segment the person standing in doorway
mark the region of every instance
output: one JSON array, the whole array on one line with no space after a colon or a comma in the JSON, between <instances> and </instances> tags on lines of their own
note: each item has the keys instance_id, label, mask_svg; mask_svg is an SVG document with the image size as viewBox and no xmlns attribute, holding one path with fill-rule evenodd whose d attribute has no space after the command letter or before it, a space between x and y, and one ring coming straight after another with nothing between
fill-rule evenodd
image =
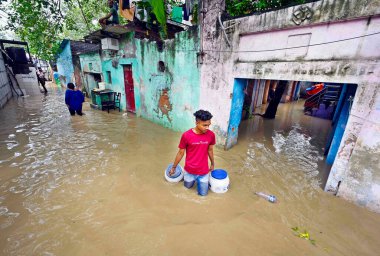
<instances>
[{"instance_id":1,"label":"person standing in doorway","mask_svg":"<svg viewBox=\"0 0 380 256\"><path fill-rule=\"evenodd\" d=\"M48 92L45 86L46 80L45 75L41 67L39 67L37 73L37 75L38 83L43 87L45 95Z\"/></svg>"},{"instance_id":2,"label":"person standing in doorway","mask_svg":"<svg viewBox=\"0 0 380 256\"><path fill-rule=\"evenodd\" d=\"M214 169L214 163L213 146L216 142L215 135L209 128L211 124L212 113L204 110L199 110L194 113L196 123L195 127L183 133L178 147L179 149L174 161L172 168L169 173L170 176L174 174L177 166L186 151L184 182L184 186L190 189L197 180L197 186L198 194L202 196L207 196L209 185L209 172ZM211 164L209 167L208 158L210 159Z\"/></svg>"},{"instance_id":3,"label":"person standing in doorway","mask_svg":"<svg viewBox=\"0 0 380 256\"><path fill-rule=\"evenodd\" d=\"M75 90L75 85L72 83L68 83L67 88L65 95L65 102L69 110L71 116L74 116L75 114L76 113L81 116L83 115L82 110L82 104L84 101L84 97L82 92L78 90Z\"/></svg>"},{"instance_id":4,"label":"person standing in doorway","mask_svg":"<svg viewBox=\"0 0 380 256\"><path fill-rule=\"evenodd\" d=\"M271 86L268 93L268 103L274 98L275 94L275 89Z\"/></svg>"}]
</instances>

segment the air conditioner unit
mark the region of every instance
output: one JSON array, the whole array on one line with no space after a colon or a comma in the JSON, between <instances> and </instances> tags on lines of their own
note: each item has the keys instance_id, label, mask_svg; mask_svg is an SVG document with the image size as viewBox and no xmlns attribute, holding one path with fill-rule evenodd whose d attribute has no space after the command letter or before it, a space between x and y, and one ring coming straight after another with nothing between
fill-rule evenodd
<instances>
[{"instance_id":1,"label":"air conditioner unit","mask_svg":"<svg viewBox=\"0 0 380 256\"><path fill-rule=\"evenodd\" d=\"M102 50L119 50L119 43L117 39L111 38L103 38L105 39L101 39L101 42Z\"/></svg>"}]
</instances>

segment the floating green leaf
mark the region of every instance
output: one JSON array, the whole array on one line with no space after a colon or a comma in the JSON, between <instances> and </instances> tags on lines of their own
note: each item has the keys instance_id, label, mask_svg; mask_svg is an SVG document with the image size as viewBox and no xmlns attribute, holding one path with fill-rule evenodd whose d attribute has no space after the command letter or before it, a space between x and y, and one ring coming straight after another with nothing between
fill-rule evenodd
<instances>
[{"instance_id":1,"label":"floating green leaf","mask_svg":"<svg viewBox=\"0 0 380 256\"><path fill-rule=\"evenodd\" d=\"M316 241L313 239L311 239L310 235L305 229L302 233L298 227L292 227L294 228L290 228L294 231L294 234L300 238L302 238L309 241L311 244L316 245Z\"/></svg>"}]
</instances>

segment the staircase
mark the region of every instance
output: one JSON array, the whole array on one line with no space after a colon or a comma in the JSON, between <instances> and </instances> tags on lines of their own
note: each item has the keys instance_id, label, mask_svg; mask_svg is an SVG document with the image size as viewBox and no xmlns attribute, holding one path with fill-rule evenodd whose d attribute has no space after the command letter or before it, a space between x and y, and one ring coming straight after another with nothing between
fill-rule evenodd
<instances>
[{"instance_id":1,"label":"staircase","mask_svg":"<svg viewBox=\"0 0 380 256\"><path fill-rule=\"evenodd\" d=\"M341 85L326 84L323 90L307 99L304 104L304 112L305 114L326 119L332 119L337 103L338 103L341 90Z\"/></svg>"}]
</instances>

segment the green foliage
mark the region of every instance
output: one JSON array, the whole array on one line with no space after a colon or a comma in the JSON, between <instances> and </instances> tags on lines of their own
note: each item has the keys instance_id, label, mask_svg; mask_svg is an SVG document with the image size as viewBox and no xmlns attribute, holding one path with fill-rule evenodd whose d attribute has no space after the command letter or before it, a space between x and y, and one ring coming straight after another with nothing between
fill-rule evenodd
<instances>
[{"instance_id":1,"label":"green foliage","mask_svg":"<svg viewBox=\"0 0 380 256\"><path fill-rule=\"evenodd\" d=\"M182 4L183 4L181 0L167 0L166 3L172 6L182 6Z\"/></svg>"},{"instance_id":2,"label":"green foliage","mask_svg":"<svg viewBox=\"0 0 380 256\"><path fill-rule=\"evenodd\" d=\"M167 18L167 15L165 7L165 1L163 0L143 0L139 2L137 2L138 9L138 13L143 21L144 19L144 10L146 11L148 16L147 19L147 24L148 28L152 28L152 26L156 25L158 21L160 26L160 30L161 38L164 38L163 39L167 37L167 26L166 22Z\"/></svg>"},{"instance_id":3,"label":"green foliage","mask_svg":"<svg viewBox=\"0 0 380 256\"><path fill-rule=\"evenodd\" d=\"M226 0L226 10L229 14L231 16L239 16L249 14L254 12L258 12L267 11L278 8L282 6L286 6L292 4L302 4L306 2L305 0Z\"/></svg>"},{"instance_id":4,"label":"green foliage","mask_svg":"<svg viewBox=\"0 0 380 256\"><path fill-rule=\"evenodd\" d=\"M34 54L43 59L50 60L55 57L59 49L60 42L64 39L80 40L87 34L100 28L97 22L100 18L105 16L109 11L107 0L11 0L0 0L0 8L8 14L9 18L6 28L15 32L18 37L28 43L32 54ZM147 10L148 16L148 24L160 24L160 30L161 38L167 38L167 15L165 6L166 0L142 0L137 3L139 7L140 11ZM167 4L179 5L180 0L170 0Z\"/></svg>"},{"instance_id":5,"label":"green foliage","mask_svg":"<svg viewBox=\"0 0 380 256\"><path fill-rule=\"evenodd\" d=\"M160 24L162 30L165 38L167 35L167 24L166 26L167 15L166 13L164 0L150 0L150 3L153 9L152 10L157 20Z\"/></svg>"},{"instance_id":6,"label":"green foliage","mask_svg":"<svg viewBox=\"0 0 380 256\"><path fill-rule=\"evenodd\" d=\"M8 29L12 30L23 40L29 42L31 52L38 55L43 58L49 59L53 56L53 52L56 48L56 36L63 31L63 17L60 5L52 5L49 1L43 0L35 0L25 1L19 0L17 1L12 1L10 5L11 11L9 13Z\"/></svg>"},{"instance_id":7,"label":"green foliage","mask_svg":"<svg viewBox=\"0 0 380 256\"><path fill-rule=\"evenodd\" d=\"M99 1L93 0L80 0L80 2L77 0L70 0L67 11L65 17L65 28L64 30L65 34L65 38L69 38L75 40L81 39L85 35L89 34L91 30L92 32L100 28L97 22L101 17L106 15L109 11L109 8L104 1L99 5ZM94 19L97 23L93 24L92 20L93 22Z\"/></svg>"},{"instance_id":8,"label":"green foliage","mask_svg":"<svg viewBox=\"0 0 380 256\"><path fill-rule=\"evenodd\" d=\"M31 53L36 55L43 59L50 60L54 58L59 49L59 45L62 39L67 38L76 40L81 38L90 32L99 28L99 26L92 24L91 20L97 20L108 12L108 8L104 0L100 5L98 0L66 0L62 1L58 0L17 0L11 1L10 6L6 5L4 0L0 0L0 8L5 9L9 17L7 28L13 31L23 40L28 42ZM78 3L81 3L82 12Z\"/></svg>"},{"instance_id":9,"label":"green foliage","mask_svg":"<svg viewBox=\"0 0 380 256\"><path fill-rule=\"evenodd\" d=\"M193 18L192 20L192 24L198 24L198 4L196 4L193 6L192 13Z\"/></svg>"},{"instance_id":10,"label":"green foliage","mask_svg":"<svg viewBox=\"0 0 380 256\"><path fill-rule=\"evenodd\" d=\"M145 0L144 0L137 2L138 9L138 13L143 21L145 18L145 14L144 10L148 11L147 12L147 13L151 13L152 9L152 8L149 1Z\"/></svg>"}]
</instances>

